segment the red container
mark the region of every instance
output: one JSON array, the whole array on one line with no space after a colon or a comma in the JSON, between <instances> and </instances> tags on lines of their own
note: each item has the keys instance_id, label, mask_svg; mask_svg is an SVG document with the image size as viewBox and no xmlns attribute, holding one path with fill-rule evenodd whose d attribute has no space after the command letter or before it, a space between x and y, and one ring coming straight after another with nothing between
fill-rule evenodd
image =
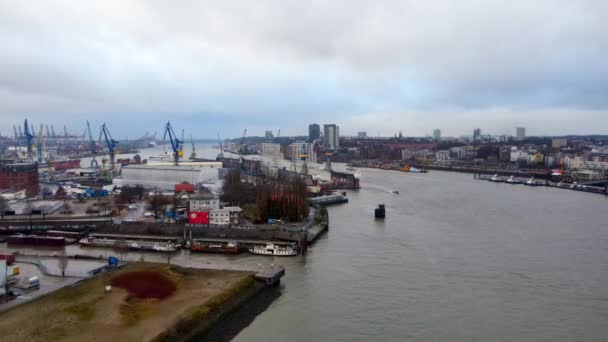
<instances>
[{"instance_id":1,"label":"red container","mask_svg":"<svg viewBox=\"0 0 608 342\"><path fill-rule=\"evenodd\" d=\"M11 265L14 263L15 259L15 258L14 254L4 253L0 253L0 260L5 260L7 261L7 265Z\"/></svg>"},{"instance_id":2,"label":"red container","mask_svg":"<svg viewBox=\"0 0 608 342\"><path fill-rule=\"evenodd\" d=\"M189 223L192 224L209 224L209 213L207 212L195 212L193 211L189 213Z\"/></svg>"}]
</instances>

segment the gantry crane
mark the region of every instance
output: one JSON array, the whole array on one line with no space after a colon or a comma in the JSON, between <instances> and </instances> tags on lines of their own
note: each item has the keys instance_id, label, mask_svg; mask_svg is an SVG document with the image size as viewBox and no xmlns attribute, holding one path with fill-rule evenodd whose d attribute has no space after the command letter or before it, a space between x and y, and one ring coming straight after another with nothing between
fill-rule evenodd
<instances>
[{"instance_id":1,"label":"gantry crane","mask_svg":"<svg viewBox=\"0 0 608 342\"><path fill-rule=\"evenodd\" d=\"M168 135L170 141L173 153L174 161L174 165L179 165L179 160L183 155L183 151L182 147L183 141L179 140L176 135L169 120L165 126L163 141L166 141Z\"/></svg>"},{"instance_id":2,"label":"gantry crane","mask_svg":"<svg viewBox=\"0 0 608 342\"><path fill-rule=\"evenodd\" d=\"M29 120L25 119L24 126L24 135L26 143L27 153L27 160L32 163L34 159L33 154L34 135L32 131L31 133L28 125L28 121Z\"/></svg>"},{"instance_id":3,"label":"gantry crane","mask_svg":"<svg viewBox=\"0 0 608 342\"><path fill-rule=\"evenodd\" d=\"M99 137L99 141L101 141L103 135L107 147L109 152L111 172L114 172L115 168L115 156L118 152L117 146L119 142L113 139L105 123L104 123L101 128L101 129Z\"/></svg>"}]
</instances>

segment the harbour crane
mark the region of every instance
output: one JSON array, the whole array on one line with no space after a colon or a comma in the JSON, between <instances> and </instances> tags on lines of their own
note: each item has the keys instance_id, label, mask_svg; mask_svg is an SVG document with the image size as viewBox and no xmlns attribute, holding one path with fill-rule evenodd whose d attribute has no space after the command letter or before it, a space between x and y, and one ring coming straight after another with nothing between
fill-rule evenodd
<instances>
[{"instance_id":1,"label":"harbour crane","mask_svg":"<svg viewBox=\"0 0 608 342\"><path fill-rule=\"evenodd\" d=\"M189 159L192 160L196 159L196 152L195 145L191 134L190 137L192 148L191 154Z\"/></svg>"},{"instance_id":2,"label":"harbour crane","mask_svg":"<svg viewBox=\"0 0 608 342\"><path fill-rule=\"evenodd\" d=\"M43 142L44 138L43 133L43 126L41 123L39 132L36 141L37 157L38 163L42 163L43 161Z\"/></svg>"},{"instance_id":3,"label":"harbour crane","mask_svg":"<svg viewBox=\"0 0 608 342\"><path fill-rule=\"evenodd\" d=\"M174 165L178 165L180 157L183 157L183 152L182 148L183 141L179 140L176 135L169 120L165 126L163 141L166 141L168 135L170 141L173 153L174 161Z\"/></svg>"},{"instance_id":4,"label":"harbour crane","mask_svg":"<svg viewBox=\"0 0 608 342\"><path fill-rule=\"evenodd\" d=\"M220 152L217 156L216 159L217 161L221 161L224 157L223 152L223 145L220 136L219 131L218 133L218 140Z\"/></svg>"},{"instance_id":5,"label":"harbour crane","mask_svg":"<svg viewBox=\"0 0 608 342\"><path fill-rule=\"evenodd\" d=\"M93 158L91 161L91 167L98 167L98 163L96 159L96 153L97 155L96 146L97 148L96 143L94 139L93 138L91 129L89 121L87 119L87 131L89 139L91 151Z\"/></svg>"},{"instance_id":6,"label":"harbour crane","mask_svg":"<svg viewBox=\"0 0 608 342\"><path fill-rule=\"evenodd\" d=\"M117 146L119 142L113 139L105 123L104 123L101 128L100 134L99 137L99 141L101 141L103 135L105 142L109 152L110 158L111 171L113 172L115 169L115 155L118 151Z\"/></svg>"},{"instance_id":7,"label":"harbour crane","mask_svg":"<svg viewBox=\"0 0 608 342\"><path fill-rule=\"evenodd\" d=\"M94 156L96 153L96 143L93 138L91 129L89 121L87 119L87 127L88 135L90 143L91 152Z\"/></svg>"},{"instance_id":8,"label":"harbour crane","mask_svg":"<svg viewBox=\"0 0 608 342\"><path fill-rule=\"evenodd\" d=\"M34 136L33 132L30 132L30 129L28 125L28 121L29 120L25 119L24 126L24 134L26 143L27 151L27 157L28 161L32 162L33 160L33 152Z\"/></svg>"}]
</instances>

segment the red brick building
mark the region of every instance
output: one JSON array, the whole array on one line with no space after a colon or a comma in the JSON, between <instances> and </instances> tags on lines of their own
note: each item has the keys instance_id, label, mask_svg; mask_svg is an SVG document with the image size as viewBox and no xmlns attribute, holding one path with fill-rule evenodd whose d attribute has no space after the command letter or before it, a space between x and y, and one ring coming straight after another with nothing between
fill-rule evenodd
<instances>
[{"instance_id":1,"label":"red brick building","mask_svg":"<svg viewBox=\"0 0 608 342\"><path fill-rule=\"evenodd\" d=\"M36 196L39 192L38 166L34 163L30 164L26 163L7 163L5 164L0 164L0 189L6 189L16 191L25 189L28 197Z\"/></svg>"}]
</instances>

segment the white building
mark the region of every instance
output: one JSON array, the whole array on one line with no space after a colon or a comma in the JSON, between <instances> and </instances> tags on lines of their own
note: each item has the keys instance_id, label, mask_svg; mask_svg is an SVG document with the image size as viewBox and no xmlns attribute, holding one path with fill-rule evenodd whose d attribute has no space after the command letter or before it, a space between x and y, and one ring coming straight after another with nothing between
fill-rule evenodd
<instances>
[{"instance_id":1,"label":"white building","mask_svg":"<svg viewBox=\"0 0 608 342\"><path fill-rule=\"evenodd\" d=\"M517 127L516 130L516 140L521 141L525 139L526 137L526 132L525 127Z\"/></svg>"},{"instance_id":2,"label":"white building","mask_svg":"<svg viewBox=\"0 0 608 342\"><path fill-rule=\"evenodd\" d=\"M526 151L513 149L511 152L511 162L523 162L527 163L528 162L530 158L530 154Z\"/></svg>"},{"instance_id":3,"label":"white building","mask_svg":"<svg viewBox=\"0 0 608 342\"><path fill-rule=\"evenodd\" d=\"M450 160L450 151L448 150L440 150L442 151L437 151L435 154L435 159L438 161L445 161Z\"/></svg>"},{"instance_id":4,"label":"white building","mask_svg":"<svg viewBox=\"0 0 608 342\"><path fill-rule=\"evenodd\" d=\"M141 185L148 189L167 190L174 190L175 184L186 182L191 184L208 183L213 189L213 183L219 181L218 171L222 166L221 162L206 162L193 165L195 163L183 163L187 165L173 166L175 165L128 165L122 168L122 176L114 178L113 184L120 187Z\"/></svg>"},{"instance_id":5,"label":"white building","mask_svg":"<svg viewBox=\"0 0 608 342\"><path fill-rule=\"evenodd\" d=\"M274 143L262 143L258 146L260 146L260 153L263 157L271 159L283 159L283 156L280 150L281 146L280 144Z\"/></svg>"},{"instance_id":6,"label":"white building","mask_svg":"<svg viewBox=\"0 0 608 342\"><path fill-rule=\"evenodd\" d=\"M441 130L439 129L435 129L433 132L433 138L435 141L439 141L441 138Z\"/></svg>"},{"instance_id":7,"label":"white building","mask_svg":"<svg viewBox=\"0 0 608 342\"><path fill-rule=\"evenodd\" d=\"M242 214L243 210L239 207L223 207L225 208L211 210L209 213L209 225L221 225L225 226L230 225L239 225L242 221Z\"/></svg>"},{"instance_id":8,"label":"white building","mask_svg":"<svg viewBox=\"0 0 608 342\"><path fill-rule=\"evenodd\" d=\"M334 124L325 124L324 127L324 135L323 139L324 143L324 146L329 149L335 149L339 148L339 126L338 126Z\"/></svg>"},{"instance_id":9,"label":"white building","mask_svg":"<svg viewBox=\"0 0 608 342\"><path fill-rule=\"evenodd\" d=\"M220 200L217 198L206 197L200 198L190 198L190 211L203 212L218 209L220 208Z\"/></svg>"}]
</instances>

